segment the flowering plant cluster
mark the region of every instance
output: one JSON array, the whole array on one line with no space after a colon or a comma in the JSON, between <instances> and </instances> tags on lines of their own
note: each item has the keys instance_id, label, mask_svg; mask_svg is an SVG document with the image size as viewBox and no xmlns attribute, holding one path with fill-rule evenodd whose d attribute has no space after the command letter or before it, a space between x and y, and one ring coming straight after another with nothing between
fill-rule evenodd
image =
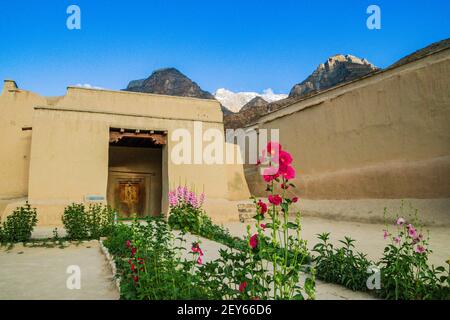
<instances>
[{"instance_id":1,"label":"flowering plant cluster","mask_svg":"<svg viewBox=\"0 0 450 320\"><path fill-rule=\"evenodd\" d=\"M212 285L210 280L205 278L206 285L202 285L203 274L200 270L203 266L202 258L204 254L199 243L193 243L191 251L192 259L182 257L185 245L183 234L178 237L174 236L166 221L162 218L147 217L146 223L139 223L136 218L131 225L118 224L112 233L104 243L114 257L120 279L121 292L121 299L143 300L198 299L219 298L220 294L216 293L216 284Z\"/></svg>"},{"instance_id":2,"label":"flowering plant cluster","mask_svg":"<svg viewBox=\"0 0 450 320\"><path fill-rule=\"evenodd\" d=\"M268 193L267 200L253 198L256 207L255 226L256 232L252 233L249 226L247 240L248 246L244 261L249 261L250 269L242 271L239 287L241 298L276 299L303 299L308 298L313 299L315 295L314 269L309 265L309 254L305 241L301 239L301 233L300 212L296 214L295 220L290 219L290 206L299 200L297 196L287 196L295 186L290 181L296 177L296 171L292 164L293 159L290 153L282 149L281 145L275 142L269 142L263 153L259 163L269 165L263 171L263 178L267 185L266 189ZM301 271L307 274L306 278L302 284L300 277ZM268 220L265 224L264 219Z\"/></svg>"},{"instance_id":3,"label":"flowering plant cluster","mask_svg":"<svg viewBox=\"0 0 450 320\"><path fill-rule=\"evenodd\" d=\"M383 257L379 263L381 270L381 279L382 287L380 293L382 297L389 299L450 299L450 269L446 271L446 269L442 266L436 268L428 263L428 256L433 252L429 247L429 235L425 236L419 220L415 217L409 221L403 216L398 216L394 221L394 231L390 231L388 225L383 231L383 238L391 242L385 248ZM403 212L403 204L401 210Z\"/></svg>"},{"instance_id":4,"label":"flowering plant cluster","mask_svg":"<svg viewBox=\"0 0 450 320\"><path fill-rule=\"evenodd\" d=\"M169 191L168 196L169 204L170 208L183 207L189 206L195 208L201 208L205 199L205 195L203 192L199 195L194 191L190 190L185 186L178 186L175 190Z\"/></svg>"},{"instance_id":5,"label":"flowering plant cluster","mask_svg":"<svg viewBox=\"0 0 450 320\"><path fill-rule=\"evenodd\" d=\"M195 191L191 190L184 186L180 186L168 193L169 208L170 209L168 222L171 227L178 230L182 230L186 232L191 232L199 234L205 223L208 223L209 219L202 208L202 206L205 200L205 193L197 194Z\"/></svg>"},{"instance_id":6,"label":"flowering plant cluster","mask_svg":"<svg viewBox=\"0 0 450 320\"><path fill-rule=\"evenodd\" d=\"M428 263L428 257L431 252L429 245L429 237L423 232L420 222L417 218L417 213L411 218L406 218L403 203L400 209L401 214L394 218L385 219L390 221L385 227L381 235L388 243L384 249L382 258L378 261L371 261L362 252L354 252L354 240L347 237L339 242L344 245L339 248L333 246L329 241L329 232L319 235L320 242L314 246L313 251L319 254L313 258L316 264L318 278L345 286L353 290L368 291L368 281L371 274L368 270L378 270L380 274L380 287L375 287L374 293L382 298L389 299L415 300L420 299L450 299L450 261L447 261L447 269L443 266L436 267Z\"/></svg>"}]
</instances>

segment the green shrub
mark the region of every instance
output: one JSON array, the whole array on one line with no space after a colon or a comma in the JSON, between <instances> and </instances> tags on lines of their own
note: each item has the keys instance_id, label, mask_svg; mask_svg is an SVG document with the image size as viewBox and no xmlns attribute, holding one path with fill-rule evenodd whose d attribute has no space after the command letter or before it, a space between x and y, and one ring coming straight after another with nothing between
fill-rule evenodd
<instances>
[{"instance_id":1,"label":"green shrub","mask_svg":"<svg viewBox=\"0 0 450 320\"><path fill-rule=\"evenodd\" d=\"M316 265L316 272L317 277L325 281L339 284L353 290L363 291L367 291L367 286L366 284L368 276L367 270L373 263L367 259L365 255L359 252L354 251L354 240L346 236L343 240L338 241L344 245L336 249L329 241L330 233L324 233L317 236L321 241L315 245L313 249L318 255L313 258Z\"/></svg>"},{"instance_id":2,"label":"green shrub","mask_svg":"<svg viewBox=\"0 0 450 320\"><path fill-rule=\"evenodd\" d=\"M132 235L132 230L130 226L121 223L116 225L112 232L110 233L108 237L104 242L105 247L107 247L111 255L122 257L126 255L129 251L125 245L127 240L131 239Z\"/></svg>"},{"instance_id":3,"label":"green shrub","mask_svg":"<svg viewBox=\"0 0 450 320\"><path fill-rule=\"evenodd\" d=\"M89 233L88 232L87 221L87 217L85 213L85 208L84 204L72 204L65 208L64 213L62 217L62 221L65 229L67 233L67 237L72 240L80 240L88 238Z\"/></svg>"},{"instance_id":4,"label":"green shrub","mask_svg":"<svg viewBox=\"0 0 450 320\"><path fill-rule=\"evenodd\" d=\"M23 242L28 241L31 237L32 232L37 223L37 214L36 209L31 207L27 201L26 204L23 206L16 208L12 214L8 216L2 227L0 229L0 238L1 242L6 243Z\"/></svg>"},{"instance_id":5,"label":"green shrub","mask_svg":"<svg viewBox=\"0 0 450 320\"><path fill-rule=\"evenodd\" d=\"M176 239L165 221L160 218L148 217L145 224L139 224L136 219L131 226L119 224L104 243L114 258L121 281L121 299L144 300L159 300L200 299L217 298L221 295L216 293L216 289L201 285L202 272L200 271L201 265L197 263L196 256L192 255L192 259L181 259L181 253L186 250L180 244L185 242L181 236Z\"/></svg>"},{"instance_id":6,"label":"green shrub","mask_svg":"<svg viewBox=\"0 0 450 320\"><path fill-rule=\"evenodd\" d=\"M94 204L86 208L84 204L73 204L65 208L62 221L67 233L67 237L72 240L99 239L100 237L108 235L113 230L114 224L114 211L108 206L100 204Z\"/></svg>"}]
</instances>

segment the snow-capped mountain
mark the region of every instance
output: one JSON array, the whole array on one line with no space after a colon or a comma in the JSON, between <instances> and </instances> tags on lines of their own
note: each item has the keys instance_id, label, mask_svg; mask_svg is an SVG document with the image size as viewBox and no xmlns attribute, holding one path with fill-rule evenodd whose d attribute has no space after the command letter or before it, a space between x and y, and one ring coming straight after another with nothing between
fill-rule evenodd
<instances>
[{"instance_id":1,"label":"snow-capped mountain","mask_svg":"<svg viewBox=\"0 0 450 320\"><path fill-rule=\"evenodd\" d=\"M271 102L283 99L287 97L287 94L275 94L271 88L267 89L262 92L264 93L250 92L235 92L228 90L224 88L220 88L214 93L214 97L224 106L233 112L239 112L240 109L249 102L256 97L260 97L266 101Z\"/></svg>"}]
</instances>

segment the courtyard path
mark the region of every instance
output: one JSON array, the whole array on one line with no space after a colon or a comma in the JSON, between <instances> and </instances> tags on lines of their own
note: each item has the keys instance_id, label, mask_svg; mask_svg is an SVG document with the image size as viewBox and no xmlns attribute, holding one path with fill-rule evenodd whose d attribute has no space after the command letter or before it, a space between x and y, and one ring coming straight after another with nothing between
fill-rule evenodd
<instances>
[{"instance_id":1,"label":"courtyard path","mask_svg":"<svg viewBox=\"0 0 450 320\"><path fill-rule=\"evenodd\" d=\"M344 239L344 235L356 240L356 250L366 253L368 257L373 260L379 260L383 253L384 248L390 242L383 239L383 230L386 226L382 224L367 223L326 219L311 217L302 217L302 238L308 241L308 246L311 250L315 244L319 242L316 235L320 233L327 232L331 232L331 243L340 247L341 245L338 240ZM445 265L445 261L450 257L450 227L425 227L425 231L429 230L430 242L430 248L434 251L430 256L429 262L436 266L441 265ZM232 222L222 224L226 228L235 236L242 236L246 234L246 228L248 223ZM389 226L390 231L394 232L395 226ZM249 224L254 228L254 223Z\"/></svg>"},{"instance_id":2,"label":"courtyard path","mask_svg":"<svg viewBox=\"0 0 450 320\"><path fill-rule=\"evenodd\" d=\"M35 300L46 300L50 299L61 300L95 300L118 299L119 295L112 279L112 274L110 268L100 250L98 241L88 241L78 245L72 244L62 249L57 246L53 247L25 247L21 244L17 244L10 250L4 247L0 248L0 300L28 299ZM72 265L80 266L81 276L81 289L67 289L66 282L71 275L66 273L67 268Z\"/></svg>"}]
</instances>

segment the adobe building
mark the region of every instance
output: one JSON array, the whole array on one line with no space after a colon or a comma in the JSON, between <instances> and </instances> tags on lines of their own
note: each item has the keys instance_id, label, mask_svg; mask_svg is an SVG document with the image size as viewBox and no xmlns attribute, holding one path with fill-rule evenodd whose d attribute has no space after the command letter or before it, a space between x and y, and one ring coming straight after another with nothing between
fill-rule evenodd
<instances>
[{"instance_id":1,"label":"adobe building","mask_svg":"<svg viewBox=\"0 0 450 320\"><path fill-rule=\"evenodd\" d=\"M237 217L237 201L250 198L242 167L238 165L175 164L168 158L175 143L171 141L170 135L176 128L185 128L192 133L195 121L201 121L203 129L216 128L223 132L223 118L218 101L201 99L119 91L100 90L75 87L68 87L66 95L59 97L45 97L19 88L13 80L6 80L0 98L0 214L2 220L16 208L26 201L37 208L39 225L60 225L64 207L72 203L83 203L99 202L108 203L119 211L121 215L127 216L134 212L141 216L168 213L167 192L179 185L186 185L206 194L205 210L214 218L221 221Z\"/></svg>"}]
</instances>

